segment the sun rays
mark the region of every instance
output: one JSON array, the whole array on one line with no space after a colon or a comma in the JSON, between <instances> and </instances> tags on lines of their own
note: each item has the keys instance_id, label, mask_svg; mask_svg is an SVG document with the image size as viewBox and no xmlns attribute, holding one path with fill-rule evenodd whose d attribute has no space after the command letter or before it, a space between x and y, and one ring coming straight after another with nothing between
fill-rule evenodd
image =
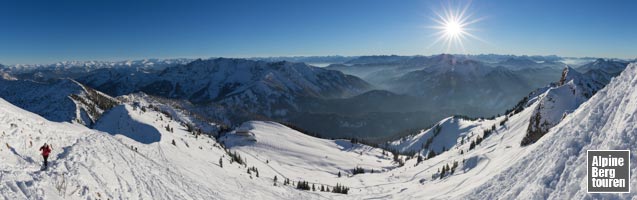
<instances>
[{"instance_id":1,"label":"sun rays","mask_svg":"<svg viewBox=\"0 0 637 200\"><path fill-rule=\"evenodd\" d=\"M481 41L481 39L471 33L474 29L470 26L482 20L482 18L474 18L468 11L470 5L470 1L464 6L453 6L449 4L442 9L442 13L434 11L437 16L431 19L437 24L429 28L433 29L438 31L434 33L435 41L429 47L443 43L446 49L446 53L450 53L455 48L459 48L464 54L466 51L464 41L470 38Z\"/></svg>"}]
</instances>

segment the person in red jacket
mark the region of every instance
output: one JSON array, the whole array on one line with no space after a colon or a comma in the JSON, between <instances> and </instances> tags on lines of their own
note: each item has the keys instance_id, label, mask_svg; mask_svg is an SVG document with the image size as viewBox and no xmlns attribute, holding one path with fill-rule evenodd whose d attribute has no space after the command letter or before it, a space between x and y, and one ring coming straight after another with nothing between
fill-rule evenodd
<instances>
[{"instance_id":1,"label":"person in red jacket","mask_svg":"<svg viewBox=\"0 0 637 200\"><path fill-rule=\"evenodd\" d=\"M43 156L44 162L44 168L46 169L48 166L48 157L51 151L51 147L47 144L46 143L38 150L42 151L41 155Z\"/></svg>"}]
</instances>

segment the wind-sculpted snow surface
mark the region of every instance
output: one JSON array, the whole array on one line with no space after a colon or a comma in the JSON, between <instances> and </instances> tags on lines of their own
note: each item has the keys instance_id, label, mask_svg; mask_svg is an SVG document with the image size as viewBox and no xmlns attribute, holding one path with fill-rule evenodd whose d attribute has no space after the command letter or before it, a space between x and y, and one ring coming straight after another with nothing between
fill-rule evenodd
<instances>
[{"instance_id":1,"label":"wind-sculpted snow surface","mask_svg":"<svg viewBox=\"0 0 637 200\"><path fill-rule=\"evenodd\" d=\"M561 123L555 127L535 144L530 146L536 146L533 151L514 165L465 196L466 198L481 199L600 199L632 199L637 193L633 188L637 188L637 160L635 152L637 145L637 103L637 64L630 64L621 75L613 79L610 84L600 91ZM586 192L586 150L625 150L631 150L631 177L629 178L632 190L627 194L590 194Z\"/></svg>"}]
</instances>

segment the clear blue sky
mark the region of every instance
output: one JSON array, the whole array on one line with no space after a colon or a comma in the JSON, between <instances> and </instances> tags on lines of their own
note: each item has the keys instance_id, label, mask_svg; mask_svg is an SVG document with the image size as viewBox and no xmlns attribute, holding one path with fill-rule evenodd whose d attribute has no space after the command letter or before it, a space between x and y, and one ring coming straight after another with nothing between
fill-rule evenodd
<instances>
[{"instance_id":1,"label":"clear blue sky","mask_svg":"<svg viewBox=\"0 0 637 200\"><path fill-rule=\"evenodd\" d=\"M430 36L435 31L426 27L435 25L432 20L433 12L446 5L445 1L334 0L290 0L176 1L142 0L124 1L112 0L60 1L0 0L0 63L6 64L25 63L48 63L65 60L121 60L147 58L208 57L224 56L229 57L310 55L364 55L375 54L426 55L442 53L446 50L440 45L430 47L435 38ZM472 40L466 42L466 53L484 53L517 54L635 58L637 53L637 1L533 0L474 0L469 10L474 16L486 18L473 26L474 34L487 42ZM462 53L457 49L450 53ZM464 4L462 0L454 4Z\"/></svg>"}]
</instances>

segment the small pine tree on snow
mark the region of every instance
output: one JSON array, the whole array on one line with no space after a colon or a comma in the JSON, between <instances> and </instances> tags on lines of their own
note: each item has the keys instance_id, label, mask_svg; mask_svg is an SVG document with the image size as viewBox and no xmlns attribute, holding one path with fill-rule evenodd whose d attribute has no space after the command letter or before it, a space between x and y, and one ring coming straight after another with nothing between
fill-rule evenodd
<instances>
[{"instance_id":1,"label":"small pine tree on snow","mask_svg":"<svg viewBox=\"0 0 637 200\"><path fill-rule=\"evenodd\" d=\"M347 194L349 190L349 188L344 186L337 183L337 185L333 188L332 192L335 193Z\"/></svg>"},{"instance_id":2,"label":"small pine tree on snow","mask_svg":"<svg viewBox=\"0 0 637 200\"><path fill-rule=\"evenodd\" d=\"M450 168L448 164L445 165L445 166L447 174L450 174Z\"/></svg>"},{"instance_id":3,"label":"small pine tree on snow","mask_svg":"<svg viewBox=\"0 0 637 200\"><path fill-rule=\"evenodd\" d=\"M312 184L312 190L315 191L316 191L315 184Z\"/></svg>"},{"instance_id":4,"label":"small pine tree on snow","mask_svg":"<svg viewBox=\"0 0 637 200\"><path fill-rule=\"evenodd\" d=\"M223 167L223 165L222 158L219 159L219 164L222 169Z\"/></svg>"},{"instance_id":5,"label":"small pine tree on snow","mask_svg":"<svg viewBox=\"0 0 637 200\"><path fill-rule=\"evenodd\" d=\"M427 159L430 159L436 156L436 154L434 150L430 150L427 156Z\"/></svg>"},{"instance_id":6,"label":"small pine tree on snow","mask_svg":"<svg viewBox=\"0 0 637 200\"><path fill-rule=\"evenodd\" d=\"M338 175L339 179L341 176L341 172L339 170Z\"/></svg>"},{"instance_id":7,"label":"small pine tree on snow","mask_svg":"<svg viewBox=\"0 0 637 200\"><path fill-rule=\"evenodd\" d=\"M277 185L277 181L278 179L276 175L275 175L273 179L274 185L275 187Z\"/></svg>"},{"instance_id":8,"label":"small pine tree on snow","mask_svg":"<svg viewBox=\"0 0 637 200\"><path fill-rule=\"evenodd\" d=\"M309 190L311 189L308 182L306 181L298 181L296 188L302 190Z\"/></svg>"},{"instance_id":9,"label":"small pine tree on snow","mask_svg":"<svg viewBox=\"0 0 637 200\"><path fill-rule=\"evenodd\" d=\"M358 174L362 174L365 173L364 169L361 167L357 167L359 166L355 167L352 171L353 176L354 175Z\"/></svg>"},{"instance_id":10,"label":"small pine tree on snow","mask_svg":"<svg viewBox=\"0 0 637 200\"><path fill-rule=\"evenodd\" d=\"M458 162L456 161L454 161L453 165L452 165L450 173L452 174L456 171L455 170L458 166Z\"/></svg>"},{"instance_id":11,"label":"small pine tree on snow","mask_svg":"<svg viewBox=\"0 0 637 200\"><path fill-rule=\"evenodd\" d=\"M469 150L470 150L474 149L476 145L475 142L476 141L472 141L470 144Z\"/></svg>"},{"instance_id":12,"label":"small pine tree on snow","mask_svg":"<svg viewBox=\"0 0 637 200\"><path fill-rule=\"evenodd\" d=\"M176 146L176 143L174 139L172 141L172 145Z\"/></svg>"},{"instance_id":13,"label":"small pine tree on snow","mask_svg":"<svg viewBox=\"0 0 637 200\"><path fill-rule=\"evenodd\" d=\"M326 191L325 190L325 189L324 185L321 185L320 190L322 192Z\"/></svg>"}]
</instances>

